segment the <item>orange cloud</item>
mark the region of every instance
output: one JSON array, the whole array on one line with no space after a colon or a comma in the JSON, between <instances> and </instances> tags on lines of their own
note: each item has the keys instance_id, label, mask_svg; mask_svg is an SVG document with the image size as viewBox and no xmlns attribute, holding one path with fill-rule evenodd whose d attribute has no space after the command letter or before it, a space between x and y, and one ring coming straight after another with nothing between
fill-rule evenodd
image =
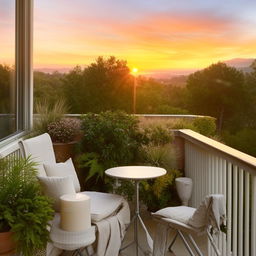
<instances>
[{"instance_id":1,"label":"orange cloud","mask_svg":"<svg viewBox=\"0 0 256 256\"><path fill-rule=\"evenodd\" d=\"M70 66L78 64L89 64L99 55L107 56L114 55L119 58L126 59L129 65L138 67L140 71L145 72L156 69L201 68L217 61L237 57L253 57L256 49L256 34L252 29L248 29L249 24L244 24L235 20L206 14L202 15L190 14L177 14L161 13L148 15L135 20L125 20L118 22L114 19L98 19L90 17L85 18L69 16L56 19L54 24L49 24L45 18L36 22L35 29L35 61L36 66L41 66L49 64L53 64L57 66Z\"/></svg>"}]
</instances>

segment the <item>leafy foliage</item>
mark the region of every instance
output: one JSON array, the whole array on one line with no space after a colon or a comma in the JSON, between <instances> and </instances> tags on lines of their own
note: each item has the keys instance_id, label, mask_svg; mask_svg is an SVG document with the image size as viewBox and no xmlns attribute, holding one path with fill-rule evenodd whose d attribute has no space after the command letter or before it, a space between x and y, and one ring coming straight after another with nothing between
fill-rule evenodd
<instances>
[{"instance_id":1,"label":"leafy foliage","mask_svg":"<svg viewBox=\"0 0 256 256\"><path fill-rule=\"evenodd\" d=\"M13 159L9 160L0 159L0 188L1 186L0 194L0 231L4 231L9 229L14 232L14 237L16 241L18 252L22 252L22 255L27 256L33 256L36 250L45 248L46 244L49 240L48 222L53 218L52 202L46 197L41 194L40 188L36 178L36 164L28 158L17 160Z\"/></svg>"},{"instance_id":2,"label":"leafy foliage","mask_svg":"<svg viewBox=\"0 0 256 256\"><path fill-rule=\"evenodd\" d=\"M207 117L199 117L201 118L196 118L193 122L193 126L194 126L196 131L206 136L214 136L216 132L216 122L215 118Z\"/></svg>"},{"instance_id":3,"label":"leafy foliage","mask_svg":"<svg viewBox=\"0 0 256 256\"><path fill-rule=\"evenodd\" d=\"M141 187L141 193L140 193L142 201L147 205L149 211L153 212L165 207L170 206L177 205L179 204L179 200L175 189L175 178L180 177L181 175L180 171L174 170L169 170L167 174L154 180L144 181L141 182L142 186Z\"/></svg>"},{"instance_id":4,"label":"leafy foliage","mask_svg":"<svg viewBox=\"0 0 256 256\"><path fill-rule=\"evenodd\" d=\"M11 100L12 95L11 94L11 88L14 83L14 69L6 65L4 65L0 64L0 113L13 113L11 112L12 104L15 102Z\"/></svg>"},{"instance_id":5,"label":"leafy foliage","mask_svg":"<svg viewBox=\"0 0 256 256\"><path fill-rule=\"evenodd\" d=\"M254 129L246 128L234 133L227 132L227 131L222 134L223 139L225 143L226 143L232 147L247 153L253 156L256 156L256 139L252 139L255 138L256 138L256 130Z\"/></svg>"},{"instance_id":6,"label":"leafy foliage","mask_svg":"<svg viewBox=\"0 0 256 256\"><path fill-rule=\"evenodd\" d=\"M160 125L151 125L149 126L144 128L144 134L145 138L147 141L147 143L150 143L156 145L163 145L171 142L172 140L172 136L170 130Z\"/></svg>"},{"instance_id":7,"label":"leafy foliage","mask_svg":"<svg viewBox=\"0 0 256 256\"><path fill-rule=\"evenodd\" d=\"M47 73L36 71L34 71L34 86L33 90L34 107L45 99L47 99L47 103L50 105L54 105L55 102L59 100L59 98L64 98L65 96L63 90L63 80L65 76L66 75L58 72L48 73Z\"/></svg>"},{"instance_id":8,"label":"leafy foliage","mask_svg":"<svg viewBox=\"0 0 256 256\"><path fill-rule=\"evenodd\" d=\"M174 149L173 149L171 144L167 144L157 145L149 144L151 145L144 146L142 155L143 157L143 165L149 165L156 166L165 168L167 170L167 174L163 176L156 179L142 181L141 192L141 197L144 202L147 206L150 211L155 211L162 208L172 205L178 204L178 198L176 194L175 185L175 178L181 176L181 173L175 169L176 165Z\"/></svg>"},{"instance_id":9,"label":"leafy foliage","mask_svg":"<svg viewBox=\"0 0 256 256\"><path fill-rule=\"evenodd\" d=\"M83 69L79 66L76 67L65 76L63 86L67 101L71 108L72 113L83 113L92 112L97 113L108 110L122 110L129 113L132 109L131 105L132 103L132 88L133 81L128 67L126 61L119 60L112 56L112 57L105 59L102 57L98 57L96 61Z\"/></svg>"},{"instance_id":10,"label":"leafy foliage","mask_svg":"<svg viewBox=\"0 0 256 256\"><path fill-rule=\"evenodd\" d=\"M105 170L103 165L99 163L99 160L100 158L98 154L93 152L89 152L91 153L85 153L81 155L80 155L78 160L80 164L79 165L80 168L89 168L89 172L86 178L86 181L93 177L97 178L96 179L96 182L99 178L103 179Z\"/></svg>"},{"instance_id":11,"label":"leafy foliage","mask_svg":"<svg viewBox=\"0 0 256 256\"><path fill-rule=\"evenodd\" d=\"M181 120L177 122L167 124L167 127L170 129L190 129L201 134L209 137L213 137L216 136L216 119L211 117L198 117L193 120Z\"/></svg>"},{"instance_id":12,"label":"leafy foliage","mask_svg":"<svg viewBox=\"0 0 256 256\"><path fill-rule=\"evenodd\" d=\"M246 103L246 96L244 84L244 76L242 72L232 67L230 67L223 63L218 63L212 65L205 69L194 73L189 76L187 84L187 100L189 109L197 114L208 115L218 118L218 129L221 130L226 121L231 119L243 111L245 111Z\"/></svg>"},{"instance_id":13,"label":"leafy foliage","mask_svg":"<svg viewBox=\"0 0 256 256\"><path fill-rule=\"evenodd\" d=\"M89 176L90 178L94 176L98 179L99 177L103 178L103 170L114 166L131 164L135 162L140 146L144 139L144 138L138 127L138 120L132 116L119 111L115 112L106 111L99 114L98 115L90 113L82 117L82 128L84 136L82 140L81 148L81 152L86 152L80 158L80 167L84 167L89 168Z\"/></svg>"}]
</instances>

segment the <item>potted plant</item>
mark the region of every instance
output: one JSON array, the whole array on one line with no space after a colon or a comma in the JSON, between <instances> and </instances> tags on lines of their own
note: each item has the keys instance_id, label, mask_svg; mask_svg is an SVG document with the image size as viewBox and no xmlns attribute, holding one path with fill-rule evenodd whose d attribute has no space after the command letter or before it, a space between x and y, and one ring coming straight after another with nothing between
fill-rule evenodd
<instances>
[{"instance_id":1,"label":"potted plant","mask_svg":"<svg viewBox=\"0 0 256 256\"><path fill-rule=\"evenodd\" d=\"M49 239L49 222L53 217L54 213L50 199L42 195L39 184L36 179L36 163L32 162L30 158L23 159L0 159L0 241L0 255L11 255L15 251L25 256L35 255L35 252L40 249L44 249Z\"/></svg>"},{"instance_id":2,"label":"potted plant","mask_svg":"<svg viewBox=\"0 0 256 256\"><path fill-rule=\"evenodd\" d=\"M49 105L47 101L38 102L35 104L35 108L36 114L34 118L34 123L33 128L30 134L29 133L29 137L33 137L48 132L48 126L50 123L58 121L65 117L63 116L68 113L68 108L64 100L61 99L57 101L52 105Z\"/></svg>"},{"instance_id":3,"label":"potted plant","mask_svg":"<svg viewBox=\"0 0 256 256\"><path fill-rule=\"evenodd\" d=\"M50 135L53 142L53 147L54 149L57 162L64 162L69 158L74 156L74 151L75 145L78 141L81 130L81 123L79 119L73 118L63 118L59 120L51 123L50 123L47 128L49 135Z\"/></svg>"}]
</instances>

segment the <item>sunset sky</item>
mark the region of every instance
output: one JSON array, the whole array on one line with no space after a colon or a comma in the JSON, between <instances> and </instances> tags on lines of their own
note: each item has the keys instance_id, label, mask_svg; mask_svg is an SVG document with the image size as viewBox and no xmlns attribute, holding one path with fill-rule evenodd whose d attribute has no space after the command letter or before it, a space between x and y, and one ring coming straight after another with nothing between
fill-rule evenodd
<instances>
[{"instance_id":1,"label":"sunset sky","mask_svg":"<svg viewBox=\"0 0 256 256\"><path fill-rule=\"evenodd\" d=\"M202 68L214 62L236 58L251 58L256 56L256 0L227 0L223 1L215 0L188 0L173 1L169 0L131 0L127 1L119 0L34 0L35 11L34 16L34 62L35 68L59 68L72 67L78 64L86 65L94 61L98 55L107 56L113 55L119 58L127 60L130 67L136 66L143 73L159 72L167 70L194 69ZM0 0L5 3L11 0Z\"/></svg>"}]
</instances>

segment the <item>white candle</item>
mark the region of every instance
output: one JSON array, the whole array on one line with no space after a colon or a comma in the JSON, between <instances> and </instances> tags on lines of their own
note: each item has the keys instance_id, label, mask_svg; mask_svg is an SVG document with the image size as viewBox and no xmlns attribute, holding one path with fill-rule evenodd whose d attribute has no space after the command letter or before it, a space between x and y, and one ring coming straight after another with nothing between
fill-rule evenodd
<instances>
[{"instance_id":1,"label":"white candle","mask_svg":"<svg viewBox=\"0 0 256 256\"><path fill-rule=\"evenodd\" d=\"M90 197L84 194L78 193L76 194L72 194L64 195L60 197L60 212L61 220L60 225L61 229L66 230L64 231L74 232L83 231L91 227L91 220Z\"/></svg>"}]
</instances>

